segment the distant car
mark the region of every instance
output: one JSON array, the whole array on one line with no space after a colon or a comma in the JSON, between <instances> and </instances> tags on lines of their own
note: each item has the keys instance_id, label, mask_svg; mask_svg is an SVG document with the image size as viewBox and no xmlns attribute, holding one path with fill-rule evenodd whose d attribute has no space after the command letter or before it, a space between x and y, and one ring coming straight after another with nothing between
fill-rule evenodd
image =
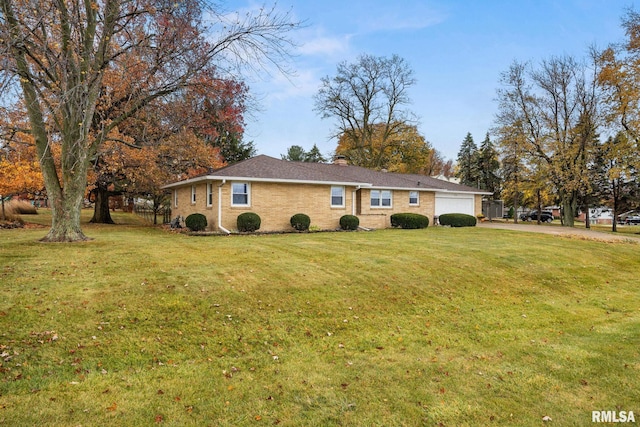
<instances>
[{"instance_id":1,"label":"distant car","mask_svg":"<svg viewBox=\"0 0 640 427\"><path fill-rule=\"evenodd\" d=\"M636 225L640 224L640 216L636 215L631 215L633 216L627 216L624 221L625 224L628 225Z\"/></svg>"},{"instance_id":2,"label":"distant car","mask_svg":"<svg viewBox=\"0 0 640 427\"><path fill-rule=\"evenodd\" d=\"M520 219L524 221L537 221L538 219L538 213L537 211L533 211L528 213L520 215ZM543 222L548 222L548 223L552 222L554 217L553 216L552 212L548 211L542 211L540 214L540 221Z\"/></svg>"}]
</instances>

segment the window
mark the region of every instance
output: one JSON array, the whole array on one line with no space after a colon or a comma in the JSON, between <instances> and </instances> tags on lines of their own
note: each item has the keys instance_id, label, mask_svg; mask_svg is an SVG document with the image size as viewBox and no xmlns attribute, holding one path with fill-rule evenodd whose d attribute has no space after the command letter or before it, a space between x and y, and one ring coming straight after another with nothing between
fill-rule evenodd
<instances>
[{"instance_id":1,"label":"window","mask_svg":"<svg viewBox=\"0 0 640 427\"><path fill-rule=\"evenodd\" d=\"M191 187L191 203L194 204L196 203L196 187L197 186L193 185Z\"/></svg>"},{"instance_id":2,"label":"window","mask_svg":"<svg viewBox=\"0 0 640 427\"><path fill-rule=\"evenodd\" d=\"M414 206L420 205L419 204L419 192L417 191L410 191L409 194L409 205Z\"/></svg>"},{"instance_id":3,"label":"window","mask_svg":"<svg viewBox=\"0 0 640 427\"><path fill-rule=\"evenodd\" d=\"M232 183L232 206L250 206L250 193L249 195L250 188L248 183Z\"/></svg>"},{"instance_id":4,"label":"window","mask_svg":"<svg viewBox=\"0 0 640 427\"><path fill-rule=\"evenodd\" d=\"M213 205L213 184L211 183L207 183L207 206L210 207Z\"/></svg>"},{"instance_id":5,"label":"window","mask_svg":"<svg viewBox=\"0 0 640 427\"><path fill-rule=\"evenodd\" d=\"M392 194L390 190L371 190L370 199L371 203L371 207L391 207L392 198Z\"/></svg>"},{"instance_id":6,"label":"window","mask_svg":"<svg viewBox=\"0 0 640 427\"><path fill-rule=\"evenodd\" d=\"M332 186L331 189L331 207L344 207L345 205L344 199L345 191L344 187L340 186Z\"/></svg>"},{"instance_id":7,"label":"window","mask_svg":"<svg viewBox=\"0 0 640 427\"><path fill-rule=\"evenodd\" d=\"M176 190L178 189L174 190L174 207L178 207L178 190Z\"/></svg>"}]
</instances>

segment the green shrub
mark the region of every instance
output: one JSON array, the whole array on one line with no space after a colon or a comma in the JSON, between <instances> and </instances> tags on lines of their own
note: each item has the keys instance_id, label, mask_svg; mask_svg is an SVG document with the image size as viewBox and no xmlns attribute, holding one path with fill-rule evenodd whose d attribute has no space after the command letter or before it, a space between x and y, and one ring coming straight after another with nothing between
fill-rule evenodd
<instances>
[{"instance_id":1,"label":"green shrub","mask_svg":"<svg viewBox=\"0 0 640 427\"><path fill-rule=\"evenodd\" d=\"M309 230L310 224L310 218L307 214L299 213L294 215L290 219L290 223L293 228L299 231L305 231Z\"/></svg>"},{"instance_id":2,"label":"green shrub","mask_svg":"<svg viewBox=\"0 0 640 427\"><path fill-rule=\"evenodd\" d=\"M393 214L390 218L392 227L398 227L404 229L418 229L427 228L429 224L429 218L423 215L414 213L399 213Z\"/></svg>"},{"instance_id":3,"label":"green shrub","mask_svg":"<svg viewBox=\"0 0 640 427\"><path fill-rule=\"evenodd\" d=\"M202 214L199 213L189 214L185 220L186 227L195 232L205 230L207 226L207 221L206 217Z\"/></svg>"},{"instance_id":4,"label":"green shrub","mask_svg":"<svg viewBox=\"0 0 640 427\"><path fill-rule=\"evenodd\" d=\"M476 226L477 220L474 216L466 214L456 213L451 213L449 214L443 214L439 216L439 222L441 225L455 227L459 227Z\"/></svg>"},{"instance_id":5,"label":"green shrub","mask_svg":"<svg viewBox=\"0 0 640 427\"><path fill-rule=\"evenodd\" d=\"M258 214L251 212L247 212L240 214L237 218L237 227L240 232L253 232L259 229L261 224L261 219Z\"/></svg>"},{"instance_id":6,"label":"green shrub","mask_svg":"<svg viewBox=\"0 0 640 427\"><path fill-rule=\"evenodd\" d=\"M359 219L357 216L351 215L343 215L340 219L340 225L343 230L357 230L357 229L359 225Z\"/></svg>"}]
</instances>

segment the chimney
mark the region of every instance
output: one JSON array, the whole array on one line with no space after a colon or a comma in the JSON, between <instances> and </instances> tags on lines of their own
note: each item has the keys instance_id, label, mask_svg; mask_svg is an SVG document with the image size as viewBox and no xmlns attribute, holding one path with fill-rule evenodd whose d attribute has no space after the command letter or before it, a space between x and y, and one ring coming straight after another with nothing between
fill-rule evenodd
<instances>
[{"instance_id":1,"label":"chimney","mask_svg":"<svg viewBox=\"0 0 640 427\"><path fill-rule=\"evenodd\" d=\"M344 166L348 165L348 163L344 155L337 155L334 157L333 164L338 165Z\"/></svg>"}]
</instances>

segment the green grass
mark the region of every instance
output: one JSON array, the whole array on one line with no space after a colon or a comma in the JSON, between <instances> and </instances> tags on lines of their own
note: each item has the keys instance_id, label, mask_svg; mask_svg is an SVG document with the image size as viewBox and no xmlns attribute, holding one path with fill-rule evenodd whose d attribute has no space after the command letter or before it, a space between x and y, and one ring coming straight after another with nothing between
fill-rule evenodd
<instances>
[{"instance_id":1,"label":"green grass","mask_svg":"<svg viewBox=\"0 0 640 427\"><path fill-rule=\"evenodd\" d=\"M282 425L287 426L541 425L543 416L551 416L553 425L590 425L592 410L631 410L640 418L640 344L639 245L601 242L489 229L432 227L419 230L214 237L190 237L146 226L133 216L118 214L116 226L85 226L85 233L96 240L75 244L45 244L37 242L47 229L0 230L0 425L75 426L79 425L194 426ZM47 214L24 219L47 224Z\"/></svg>"}]
</instances>

